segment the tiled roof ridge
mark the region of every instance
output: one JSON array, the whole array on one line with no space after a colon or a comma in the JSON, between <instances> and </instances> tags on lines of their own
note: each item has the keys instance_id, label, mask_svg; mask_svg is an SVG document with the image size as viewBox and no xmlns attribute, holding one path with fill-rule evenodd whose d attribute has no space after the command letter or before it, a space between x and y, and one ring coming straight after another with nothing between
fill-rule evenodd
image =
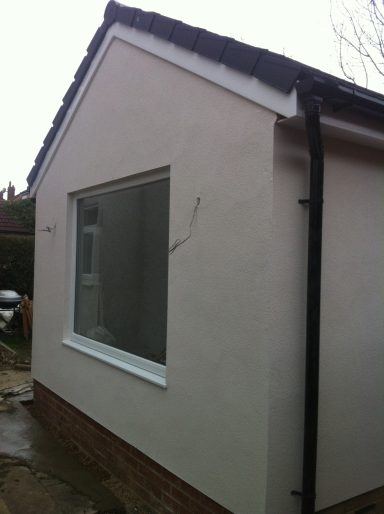
<instances>
[{"instance_id":1,"label":"tiled roof ridge","mask_svg":"<svg viewBox=\"0 0 384 514\"><path fill-rule=\"evenodd\" d=\"M280 66L284 60L285 67L290 67L295 78L303 69L315 71L335 80L342 80L290 58L264 48L256 47L227 36L220 35L201 28L189 25L179 20L167 17L155 12L144 11L139 8L130 7L111 0L108 4L105 13L105 19L113 20L111 24L116 21L133 28L147 32L167 41L210 59L214 60L243 73L253 76L285 92L289 92L295 83L292 79L279 83L276 76L273 81L265 71L261 71L260 58L278 60Z\"/></svg>"},{"instance_id":2,"label":"tiled roof ridge","mask_svg":"<svg viewBox=\"0 0 384 514\"><path fill-rule=\"evenodd\" d=\"M384 100L384 96L357 85L278 53L242 42L230 37L217 34L202 28L189 25L181 21L160 14L155 12L151 12L121 4L114 0L110 0L106 6L103 25L99 28L87 50L88 52L93 49L93 42L105 23L110 27L114 22L119 22L125 25L154 35L176 45L192 51L207 58L214 60L243 73L253 76L266 83L286 93L290 92L298 78L304 78L313 74L338 84L343 84L349 87L353 86L359 92L367 92ZM106 33L101 31L97 49ZM284 78L281 77L281 66L284 66ZM280 73L276 73L278 67ZM289 68L290 73L286 75Z\"/></svg>"},{"instance_id":3,"label":"tiled roof ridge","mask_svg":"<svg viewBox=\"0 0 384 514\"><path fill-rule=\"evenodd\" d=\"M148 12L110 0L106 6L103 23L97 30L88 47L87 52L74 76L73 80L54 119L27 179L30 187L33 183L48 151L83 80L109 28L116 22L151 34L178 46L225 65L242 73L255 77L265 83L286 93L290 92L299 79L316 78L326 82L328 88L339 87L349 88L349 93L357 91L361 97L377 98L384 106L384 96L373 92L279 54L241 42L229 37L219 35L204 29L192 26L178 20L164 16L155 12Z\"/></svg>"}]
</instances>

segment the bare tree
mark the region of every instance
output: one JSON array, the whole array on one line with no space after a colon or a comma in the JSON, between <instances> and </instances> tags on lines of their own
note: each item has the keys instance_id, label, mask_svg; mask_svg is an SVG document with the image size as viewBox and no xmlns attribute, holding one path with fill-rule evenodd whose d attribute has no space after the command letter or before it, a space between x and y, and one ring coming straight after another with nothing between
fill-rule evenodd
<instances>
[{"instance_id":1,"label":"bare tree","mask_svg":"<svg viewBox=\"0 0 384 514\"><path fill-rule=\"evenodd\" d=\"M346 78L354 82L363 82L366 88L372 78L380 77L380 82L384 84L384 0L332 0L331 7L331 20L337 44L339 63L342 71Z\"/></svg>"}]
</instances>

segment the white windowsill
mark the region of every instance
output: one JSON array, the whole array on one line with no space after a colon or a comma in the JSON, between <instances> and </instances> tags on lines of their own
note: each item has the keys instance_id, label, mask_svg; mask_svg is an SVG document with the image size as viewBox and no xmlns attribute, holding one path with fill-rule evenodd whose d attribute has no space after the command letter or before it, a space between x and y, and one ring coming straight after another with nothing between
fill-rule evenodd
<instances>
[{"instance_id":1,"label":"white windowsill","mask_svg":"<svg viewBox=\"0 0 384 514\"><path fill-rule=\"evenodd\" d=\"M93 341L92 344L88 344L88 340L85 338L80 338L86 341L67 339L62 340L64 345L116 368L138 377L146 381L166 389L165 366L158 365L122 351L114 349ZM145 361L146 366L155 368L157 367L161 371L161 375L153 371L146 369L137 364ZM105 347L111 350L110 352L101 351L97 346L101 348ZM121 354L125 354L123 359L117 355L121 352ZM115 353L115 355L111 355L111 353Z\"/></svg>"}]
</instances>

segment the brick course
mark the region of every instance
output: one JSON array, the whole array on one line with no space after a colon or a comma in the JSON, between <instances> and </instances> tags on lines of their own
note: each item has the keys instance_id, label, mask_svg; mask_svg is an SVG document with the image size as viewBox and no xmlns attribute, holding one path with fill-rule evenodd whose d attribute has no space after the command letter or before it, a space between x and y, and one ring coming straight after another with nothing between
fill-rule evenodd
<instances>
[{"instance_id":1,"label":"brick course","mask_svg":"<svg viewBox=\"0 0 384 514\"><path fill-rule=\"evenodd\" d=\"M134 447L119 438L43 385L35 380L34 385L34 407L38 416L53 431L61 438L68 440L81 452L95 461L103 468L123 482L146 504L157 514L231 514L229 511L167 470Z\"/></svg>"},{"instance_id":2,"label":"brick course","mask_svg":"<svg viewBox=\"0 0 384 514\"><path fill-rule=\"evenodd\" d=\"M317 512L317 514L384 514L384 487L381 487L368 492L345 501L341 503Z\"/></svg>"}]
</instances>

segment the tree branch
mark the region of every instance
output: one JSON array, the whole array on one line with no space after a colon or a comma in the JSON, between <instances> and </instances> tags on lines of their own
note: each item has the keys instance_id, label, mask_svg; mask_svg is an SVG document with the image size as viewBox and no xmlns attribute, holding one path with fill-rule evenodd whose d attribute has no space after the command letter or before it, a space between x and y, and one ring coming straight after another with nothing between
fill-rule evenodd
<instances>
[{"instance_id":1,"label":"tree branch","mask_svg":"<svg viewBox=\"0 0 384 514\"><path fill-rule=\"evenodd\" d=\"M342 20L336 23L334 15L335 7L335 1L332 0L330 17L333 30L336 37L339 64L342 72L346 78L355 82L356 76L356 72L359 68L363 74L365 81L366 88L372 71L384 78L384 0L355 0L353 4L349 3L348 5L342 0L338 4L339 15L342 14Z\"/></svg>"}]
</instances>

